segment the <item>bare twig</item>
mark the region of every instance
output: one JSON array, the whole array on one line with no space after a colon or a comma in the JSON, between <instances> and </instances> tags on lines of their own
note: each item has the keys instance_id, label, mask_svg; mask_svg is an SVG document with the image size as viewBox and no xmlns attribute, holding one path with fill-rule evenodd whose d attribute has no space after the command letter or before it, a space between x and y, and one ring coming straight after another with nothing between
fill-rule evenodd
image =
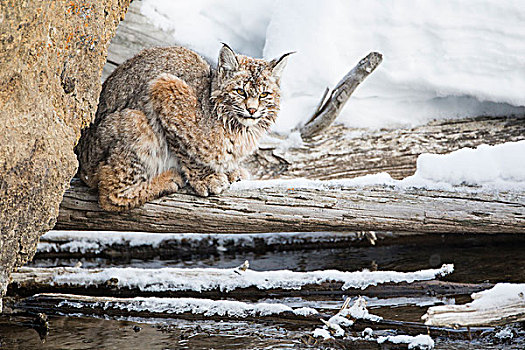
<instances>
[{"instance_id":1,"label":"bare twig","mask_svg":"<svg viewBox=\"0 0 525 350\"><path fill-rule=\"evenodd\" d=\"M328 90L325 90L319 106L310 119L300 130L302 138L308 138L317 135L332 124L337 117L351 95L357 87L369 74L373 72L382 61L382 55L376 52L372 52L360 61L357 66L345 75L332 92L324 104Z\"/></svg>"}]
</instances>

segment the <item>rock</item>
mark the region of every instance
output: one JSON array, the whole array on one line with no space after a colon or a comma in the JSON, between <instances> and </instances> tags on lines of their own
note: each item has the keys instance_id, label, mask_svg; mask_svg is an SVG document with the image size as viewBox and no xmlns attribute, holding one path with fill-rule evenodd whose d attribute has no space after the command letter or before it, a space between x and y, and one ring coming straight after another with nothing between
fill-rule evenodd
<instances>
[{"instance_id":1,"label":"rock","mask_svg":"<svg viewBox=\"0 0 525 350\"><path fill-rule=\"evenodd\" d=\"M95 114L101 85L100 78L110 40L115 33L116 27L125 14L131 0L88 0L54 1L0 0L0 102L0 202L0 298L4 293L12 269L25 263L33 256L39 236L54 226L62 197L76 171L77 163L73 150L80 134L81 127L88 125Z\"/></svg>"}]
</instances>

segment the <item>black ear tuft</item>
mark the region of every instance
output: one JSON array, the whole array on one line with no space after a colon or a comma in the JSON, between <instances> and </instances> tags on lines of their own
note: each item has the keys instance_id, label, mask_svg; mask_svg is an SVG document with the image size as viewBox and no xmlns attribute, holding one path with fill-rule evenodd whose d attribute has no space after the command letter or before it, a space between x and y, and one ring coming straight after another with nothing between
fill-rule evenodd
<instances>
[{"instance_id":1,"label":"black ear tuft","mask_svg":"<svg viewBox=\"0 0 525 350\"><path fill-rule=\"evenodd\" d=\"M272 60L270 63L272 67L272 75L278 78L280 78L283 70L287 63L288 57L290 55L295 53L295 50L294 52L290 52L283 55L280 58Z\"/></svg>"}]
</instances>

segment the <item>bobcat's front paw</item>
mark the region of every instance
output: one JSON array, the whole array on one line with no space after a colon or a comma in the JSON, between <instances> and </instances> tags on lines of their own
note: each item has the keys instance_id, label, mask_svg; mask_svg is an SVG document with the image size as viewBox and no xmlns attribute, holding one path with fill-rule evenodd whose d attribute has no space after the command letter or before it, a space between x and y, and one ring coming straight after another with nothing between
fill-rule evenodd
<instances>
[{"instance_id":1,"label":"bobcat's front paw","mask_svg":"<svg viewBox=\"0 0 525 350\"><path fill-rule=\"evenodd\" d=\"M201 180L194 182L192 186L195 192L200 196L206 197L211 194L219 194L229 187L230 183L227 176L224 174L212 174Z\"/></svg>"},{"instance_id":2,"label":"bobcat's front paw","mask_svg":"<svg viewBox=\"0 0 525 350\"><path fill-rule=\"evenodd\" d=\"M246 169L242 168L238 168L228 173L228 179L230 182L231 183L243 180L246 180L250 178L250 174Z\"/></svg>"},{"instance_id":3,"label":"bobcat's front paw","mask_svg":"<svg viewBox=\"0 0 525 350\"><path fill-rule=\"evenodd\" d=\"M159 180L161 178L164 180L165 184L163 194L166 195L178 192L178 190L184 186L184 182L180 173L177 171L173 169L169 169L169 170L159 176Z\"/></svg>"}]
</instances>

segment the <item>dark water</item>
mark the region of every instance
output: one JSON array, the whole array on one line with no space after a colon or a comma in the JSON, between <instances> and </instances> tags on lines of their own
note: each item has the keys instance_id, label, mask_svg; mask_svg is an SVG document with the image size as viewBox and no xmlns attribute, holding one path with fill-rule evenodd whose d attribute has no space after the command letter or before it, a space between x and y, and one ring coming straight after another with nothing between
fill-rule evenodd
<instances>
[{"instance_id":1,"label":"dark water","mask_svg":"<svg viewBox=\"0 0 525 350\"><path fill-rule=\"evenodd\" d=\"M335 269L343 271L352 271L366 269L409 271L439 267L446 263L454 263L455 271L445 279L460 282L478 283L483 281L498 282L525 282L525 237L521 235L466 235L446 236L434 235L429 239L418 237L405 239L399 244L387 244L383 245L379 241L377 246L361 247L346 246L329 249L309 249L305 250L250 252L239 254L217 254L186 260L176 259L153 259L149 260L127 259L37 259L28 265L37 267L73 266L80 260L84 267L130 266L148 268L171 267L212 267L225 268L238 266L246 260L250 260L250 268L254 270L271 270L288 269L296 271L309 271L327 269Z\"/></svg>"},{"instance_id":2,"label":"dark water","mask_svg":"<svg viewBox=\"0 0 525 350\"><path fill-rule=\"evenodd\" d=\"M367 269L409 271L438 267L445 263L454 263L455 271L445 279L460 282L525 282L525 238L518 236L460 236L449 237L433 236L431 240L403 240L401 244L380 245L373 247L338 247L332 249L254 252L239 254L216 254L194 260L182 260L175 257L171 260L119 260L97 259L82 260L84 267L107 266L130 266L156 268L164 266L177 267L234 267L249 259L251 269L258 270L288 269L298 271L333 269L348 271ZM50 332L43 344L35 330L22 327L0 325L0 347L8 349L275 349L297 348L301 346L300 336L311 333L314 329L297 327L292 330L282 325L248 322L233 322L166 320L116 320L81 317L50 316ZM428 306L456 302L452 299L439 299L428 296L416 298L368 299L369 312L391 319L420 322L420 317L425 313ZM505 344L490 338L473 341L450 341L436 338L436 349L525 349L525 342L521 339ZM337 312L345 297L326 299L317 297L312 299L294 298L260 300L267 302L280 302L294 307L311 306L331 314ZM72 266L77 260L47 259L33 261L32 266Z\"/></svg>"}]
</instances>

